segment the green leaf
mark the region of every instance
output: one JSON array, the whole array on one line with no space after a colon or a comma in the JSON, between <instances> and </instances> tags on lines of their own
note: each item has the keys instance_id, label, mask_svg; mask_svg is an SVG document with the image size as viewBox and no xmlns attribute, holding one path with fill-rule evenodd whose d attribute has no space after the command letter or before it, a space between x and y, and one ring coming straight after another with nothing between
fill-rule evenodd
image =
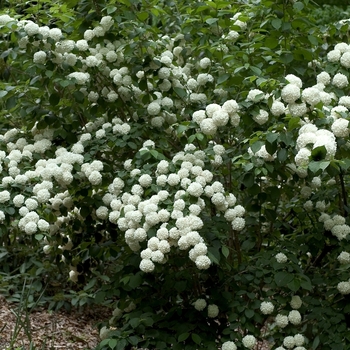
<instances>
[{"instance_id":1,"label":"green leaf","mask_svg":"<svg viewBox=\"0 0 350 350\"><path fill-rule=\"evenodd\" d=\"M320 339L318 335L314 338L314 340L312 344L312 349L315 350L316 350L319 345L320 341Z\"/></svg>"},{"instance_id":2,"label":"green leaf","mask_svg":"<svg viewBox=\"0 0 350 350\"><path fill-rule=\"evenodd\" d=\"M282 287L286 286L293 280L294 276L294 275L285 271L280 271L275 274L274 279L277 286Z\"/></svg>"},{"instance_id":3,"label":"green leaf","mask_svg":"<svg viewBox=\"0 0 350 350\"><path fill-rule=\"evenodd\" d=\"M294 58L293 54L289 53L285 53L281 55L280 54L280 59L282 63L287 64L291 63L292 62Z\"/></svg>"},{"instance_id":4,"label":"green leaf","mask_svg":"<svg viewBox=\"0 0 350 350\"><path fill-rule=\"evenodd\" d=\"M198 335L194 333L192 333L191 336L192 340L197 344L200 345L201 343L201 337Z\"/></svg>"},{"instance_id":5,"label":"green leaf","mask_svg":"<svg viewBox=\"0 0 350 350\"><path fill-rule=\"evenodd\" d=\"M304 8L304 4L301 2L295 2L293 5L293 9L297 11L298 12L302 11Z\"/></svg>"},{"instance_id":6,"label":"green leaf","mask_svg":"<svg viewBox=\"0 0 350 350\"><path fill-rule=\"evenodd\" d=\"M277 153L277 159L281 162L287 161L286 160L288 156L288 154L287 149L283 148L281 149L279 149Z\"/></svg>"},{"instance_id":7,"label":"green leaf","mask_svg":"<svg viewBox=\"0 0 350 350\"><path fill-rule=\"evenodd\" d=\"M43 239L44 235L42 234L35 234L35 238L37 241L41 241Z\"/></svg>"},{"instance_id":8,"label":"green leaf","mask_svg":"<svg viewBox=\"0 0 350 350\"><path fill-rule=\"evenodd\" d=\"M122 339L118 341L116 348L116 350L125 350L125 348L127 345L127 341L126 339Z\"/></svg>"},{"instance_id":9,"label":"green leaf","mask_svg":"<svg viewBox=\"0 0 350 350\"><path fill-rule=\"evenodd\" d=\"M274 36L270 36L264 41L264 45L269 48L272 49L276 48L279 44L279 40L278 42L277 38L273 37Z\"/></svg>"},{"instance_id":10,"label":"green leaf","mask_svg":"<svg viewBox=\"0 0 350 350\"><path fill-rule=\"evenodd\" d=\"M318 46L319 44L319 43L316 37L312 36L313 35L308 35L308 39L310 43L314 46Z\"/></svg>"},{"instance_id":11,"label":"green leaf","mask_svg":"<svg viewBox=\"0 0 350 350\"><path fill-rule=\"evenodd\" d=\"M282 24L282 23L281 19L277 18L276 18L271 21L271 25L277 30L279 30L281 28Z\"/></svg>"},{"instance_id":12,"label":"green leaf","mask_svg":"<svg viewBox=\"0 0 350 350\"><path fill-rule=\"evenodd\" d=\"M138 318L133 318L129 321L129 325L130 324L132 328L136 328L140 323L140 319Z\"/></svg>"},{"instance_id":13,"label":"green leaf","mask_svg":"<svg viewBox=\"0 0 350 350\"><path fill-rule=\"evenodd\" d=\"M116 346L118 342L118 340L116 339L110 339L108 343L109 347L112 349L114 349Z\"/></svg>"},{"instance_id":14,"label":"green leaf","mask_svg":"<svg viewBox=\"0 0 350 350\"><path fill-rule=\"evenodd\" d=\"M210 18L205 21L205 22L210 25L214 24L215 23L220 19L217 18Z\"/></svg>"},{"instance_id":15,"label":"green leaf","mask_svg":"<svg viewBox=\"0 0 350 350\"><path fill-rule=\"evenodd\" d=\"M17 103L17 96L11 96L6 102L6 109L10 110L11 109L15 107Z\"/></svg>"},{"instance_id":16,"label":"green leaf","mask_svg":"<svg viewBox=\"0 0 350 350\"><path fill-rule=\"evenodd\" d=\"M248 188L252 187L254 185L255 181L255 177L253 173L246 173L243 178L242 183Z\"/></svg>"},{"instance_id":17,"label":"green leaf","mask_svg":"<svg viewBox=\"0 0 350 350\"><path fill-rule=\"evenodd\" d=\"M178 342L182 342L184 341L189 337L190 333L187 332L185 333L180 334L178 338Z\"/></svg>"},{"instance_id":18,"label":"green leaf","mask_svg":"<svg viewBox=\"0 0 350 350\"><path fill-rule=\"evenodd\" d=\"M296 292L299 290L301 284L299 280L295 278L292 281L287 284L288 287L291 291Z\"/></svg>"},{"instance_id":19,"label":"green leaf","mask_svg":"<svg viewBox=\"0 0 350 350\"><path fill-rule=\"evenodd\" d=\"M1 98L7 95L8 93L8 91L2 90L4 91L0 91L0 98Z\"/></svg>"},{"instance_id":20,"label":"green leaf","mask_svg":"<svg viewBox=\"0 0 350 350\"><path fill-rule=\"evenodd\" d=\"M178 87L174 87L173 89L176 94L181 98L183 98L187 96L187 92L183 89Z\"/></svg>"},{"instance_id":21,"label":"green leaf","mask_svg":"<svg viewBox=\"0 0 350 350\"><path fill-rule=\"evenodd\" d=\"M257 141L250 146L252 151L253 151L254 154L259 151L264 144L264 142L262 141Z\"/></svg>"},{"instance_id":22,"label":"green leaf","mask_svg":"<svg viewBox=\"0 0 350 350\"><path fill-rule=\"evenodd\" d=\"M320 146L315 148L311 151L311 159L314 161L319 161L325 159L327 152L326 147L324 146Z\"/></svg>"},{"instance_id":23,"label":"green leaf","mask_svg":"<svg viewBox=\"0 0 350 350\"><path fill-rule=\"evenodd\" d=\"M324 171L329 165L330 163L330 161L311 161L308 166L311 172L316 173L320 170Z\"/></svg>"},{"instance_id":24,"label":"green leaf","mask_svg":"<svg viewBox=\"0 0 350 350\"><path fill-rule=\"evenodd\" d=\"M252 318L254 315L255 314L253 310L249 309L245 309L245 316L248 318Z\"/></svg>"},{"instance_id":25,"label":"green leaf","mask_svg":"<svg viewBox=\"0 0 350 350\"><path fill-rule=\"evenodd\" d=\"M82 103L83 102L85 98L84 94L80 91L76 91L73 93L74 99L75 97L76 102Z\"/></svg>"},{"instance_id":26,"label":"green leaf","mask_svg":"<svg viewBox=\"0 0 350 350\"><path fill-rule=\"evenodd\" d=\"M223 255L224 255L224 256L226 259L229 255L229 250L227 246L222 246L221 250Z\"/></svg>"},{"instance_id":27,"label":"green leaf","mask_svg":"<svg viewBox=\"0 0 350 350\"><path fill-rule=\"evenodd\" d=\"M6 207L4 210L7 214L12 215L16 214L15 213L15 209L12 207Z\"/></svg>"},{"instance_id":28,"label":"green leaf","mask_svg":"<svg viewBox=\"0 0 350 350\"><path fill-rule=\"evenodd\" d=\"M218 79L217 80L217 84L220 84L226 81L231 75L226 73L225 74L219 75Z\"/></svg>"},{"instance_id":29,"label":"green leaf","mask_svg":"<svg viewBox=\"0 0 350 350\"><path fill-rule=\"evenodd\" d=\"M55 106L59 103L60 99L60 95L56 93L52 93L49 98L49 102L51 106Z\"/></svg>"},{"instance_id":30,"label":"green leaf","mask_svg":"<svg viewBox=\"0 0 350 350\"><path fill-rule=\"evenodd\" d=\"M136 14L138 15L137 16L140 21L144 22L148 17L149 16L148 12L140 12Z\"/></svg>"},{"instance_id":31,"label":"green leaf","mask_svg":"<svg viewBox=\"0 0 350 350\"><path fill-rule=\"evenodd\" d=\"M302 288L307 290L310 291L312 290L312 286L311 282L309 278L305 276L303 276L303 279L302 279L300 284Z\"/></svg>"},{"instance_id":32,"label":"green leaf","mask_svg":"<svg viewBox=\"0 0 350 350\"><path fill-rule=\"evenodd\" d=\"M107 14L109 14L109 15L113 13L117 10L117 7L113 6L108 6L107 9Z\"/></svg>"}]
</instances>

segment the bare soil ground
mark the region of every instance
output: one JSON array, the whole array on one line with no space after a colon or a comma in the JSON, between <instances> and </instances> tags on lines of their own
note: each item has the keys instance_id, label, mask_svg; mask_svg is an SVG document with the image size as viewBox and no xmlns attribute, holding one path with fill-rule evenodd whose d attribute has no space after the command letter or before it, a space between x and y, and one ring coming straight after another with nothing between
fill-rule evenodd
<instances>
[{"instance_id":1,"label":"bare soil ground","mask_svg":"<svg viewBox=\"0 0 350 350\"><path fill-rule=\"evenodd\" d=\"M30 334L36 350L54 350L58 349L83 350L94 350L100 340L97 325L99 322L110 319L110 314L109 310L101 308L88 308L82 311L76 311L69 313L63 311L53 312L41 309L31 312L30 316ZM5 299L0 296L0 350L7 350L16 328L16 317L14 311L16 311L17 305L8 303ZM29 348L30 340L22 328L18 335L14 346L27 350Z\"/></svg>"}]
</instances>

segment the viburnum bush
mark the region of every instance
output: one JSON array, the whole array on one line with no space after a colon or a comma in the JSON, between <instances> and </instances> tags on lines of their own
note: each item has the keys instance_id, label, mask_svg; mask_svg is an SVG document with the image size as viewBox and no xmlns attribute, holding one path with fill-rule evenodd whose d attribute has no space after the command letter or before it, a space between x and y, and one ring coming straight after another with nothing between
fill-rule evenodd
<instances>
[{"instance_id":1,"label":"viburnum bush","mask_svg":"<svg viewBox=\"0 0 350 350\"><path fill-rule=\"evenodd\" d=\"M50 308L91 303L110 305L114 316L101 325L101 342L98 349L125 349L136 347L155 349L279 349L346 349L350 339L349 276L350 256L348 206L349 167L350 46L342 40L350 29L346 21L321 29L305 18L311 7L308 1L255 1L233 4L227 1L184 2L126 1L104 4L72 1L65 4L68 16L59 15L53 4L51 10L57 17L40 14L24 17L9 11L0 15L1 75L1 118L0 157L1 161L0 216L1 261L9 274L18 267L48 286L52 294Z\"/></svg>"}]
</instances>

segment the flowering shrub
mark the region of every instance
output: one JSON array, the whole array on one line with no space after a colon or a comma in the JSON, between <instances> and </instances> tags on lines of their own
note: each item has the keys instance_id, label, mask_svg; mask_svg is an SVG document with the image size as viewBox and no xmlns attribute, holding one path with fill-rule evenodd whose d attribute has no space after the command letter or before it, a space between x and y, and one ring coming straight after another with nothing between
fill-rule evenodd
<instances>
[{"instance_id":1,"label":"flowering shrub","mask_svg":"<svg viewBox=\"0 0 350 350\"><path fill-rule=\"evenodd\" d=\"M255 349L264 344L276 349L345 349L349 311L346 298L350 291L348 272L350 257L348 208L349 160L349 45L340 41L345 21L331 43L321 44L325 33L304 19L308 4L306 0L242 4L236 7L225 1L196 3L190 8L181 1L173 12L166 2L147 4L112 4L87 10L88 17L68 20L70 29L79 24L81 30L60 30L61 16L56 23L40 23L8 13L0 15L0 42L7 48L2 55L1 110L3 133L0 138L1 179L0 206L2 261L11 267L11 259L24 244L36 257L21 257L22 270L30 263L30 273L50 284L49 269L56 269L58 279L71 289L71 304L104 303L114 307L113 316L101 329L101 349L121 349L131 346L165 349ZM54 297L50 307L63 307L65 295ZM74 5L68 9L74 15Z\"/></svg>"}]
</instances>

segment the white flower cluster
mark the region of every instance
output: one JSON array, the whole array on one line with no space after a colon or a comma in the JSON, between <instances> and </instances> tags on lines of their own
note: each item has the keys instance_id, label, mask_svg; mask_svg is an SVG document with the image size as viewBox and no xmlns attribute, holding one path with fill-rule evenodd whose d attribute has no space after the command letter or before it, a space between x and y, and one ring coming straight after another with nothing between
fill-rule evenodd
<instances>
[{"instance_id":1,"label":"white flower cluster","mask_svg":"<svg viewBox=\"0 0 350 350\"><path fill-rule=\"evenodd\" d=\"M322 213L318 221L323 222L324 228L325 230L330 231L331 231L334 236L340 241L347 238L350 233L350 226L346 224L346 220L343 216L339 215L335 215L332 217L325 213Z\"/></svg>"},{"instance_id":2,"label":"white flower cluster","mask_svg":"<svg viewBox=\"0 0 350 350\"><path fill-rule=\"evenodd\" d=\"M326 159L332 159L335 155L337 149L337 145L335 137L333 133L325 129L319 129L313 124L306 124L301 127L299 131L299 135L296 141L298 153L295 157L295 162L297 166L308 166L311 154L311 150L321 146L324 146L326 150Z\"/></svg>"},{"instance_id":3,"label":"white flower cluster","mask_svg":"<svg viewBox=\"0 0 350 350\"><path fill-rule=\"evenodd\" d=\"M239 111L239 106L235 100L228 100L221 106L217 104L208 104L205 110L201 110L194 112L192 116L192 120L198 124L203 134L208 135L214 136L217 132L219 128L227 125L230 120L231 126L238 126L240 120Z\"/></svg>"},{"instance_id":4,"label":"white flower cluster","mask_svg":"<svg viewBox=\"0 0 350 350\"><path fill-rule=\"evenodd\" d=\"M237 350L237 347L234 342L230 341L226 341L228 342L223 343L221 349L222 350Z\"/></svg>"},{"instance_id":5,"label":"white flower cluster","mask_svg":"<svg viewBox=\"0 0 350 350\"><path fill-rule=\"evenodd\" d=\"M278 263L286 263L288 260L287 256L283 253L279 252L281 253L277 253L275 256L276 259Z\"/></svg>"},{"instance_id":6,"label":"white flower cluster","mask_svg":"<svg viewBox=\"0 0 350 350\"><path fill-rule=\"evenodd\" d=\"M273 303L268 301L265 301L261 303L260 307L260 311L265 315L269 315L269 314L273 313L274 309L274 307Z\"/></svg>"},{"instance_id":7,"label":"white flower cluster","mask_svg":"<svg viewBox=\"0 0 350 350\"><path fill-rule=\"evenodd\" d=\"M262 145L260 149L254 153L250 147L248 149L248 153L253 156L258 157L259 160L258 165L262 162L264 161L269 162L274 161L274 160L277 156L276 152L272 155L267 152L266 147L265 145Z\"/></svg>"},{"instance_id":8,"label":"white flower cluster","mask_svg":"<svg viewBox=\"0 0 350 350\"><path fill-rule=\"evenodd\" d=\"M243 346L249 349L253 349L257 343L257 342L256 338L252 335L245 335L242 340Z\"/></svg>"},{"instance_id":9,"label":"white flower cluster","mask_svg":"<svg viewBox=\"0 0 350 350\"><path fill-rule=\"evenodd\" d=\"M344 295L350 294L350 279L347 281L343 281L338 283L337 288L340 293Z\"/></svg>"},{"instance_id":10,"label":"white flower cluster","mask_svg":"<svg viewBox=\"0 0 350 350\"><path fill-rule=\"evenodd\" d=\"M171 247L176 247L180 250L189 250L189 258L194 262L198 269L208 269L212 263L207 255L208 250L204 240L199 232L204 225L200 215L205 206L205 200L210 200L231 224L234 230L240 230L244 228L245 222L242 217L246 210L241 206L236 204L236 197L232 194L225 194L224 186L219 182L213 180L213 175L209 170L203 169L206 155L203 151L199 150L192 144L187 144L184 151L175 154L171 162L160 160L153 175L145 172L140 169L134 169L128 163L127 168L134 183L126 193L124 181L117 176L109 187L109 194L112 199L109 204L110 210L109 221L118 225L119 229L125 232L126 242L133 251L141 250L141 242L147 242L147 248L142 250L140 254L141 258L140 269L145 272L153 271L156 263L165 263ZM148 152L156 145L150 140L145 142L140 152ZM149 188L152 184L158 187L157 192L149 191L146 198L144 188ZM215 145L215 152L223 153L222 147ZM195 200L189 203L184 199L189 195ZM149 236L150 229L155 230L156 236ZM174 204L169 208L169 201ZM170 172L174 167L176 171ZM167 205L163 204L167 200Z\"/></svg>"}]
</instances>

